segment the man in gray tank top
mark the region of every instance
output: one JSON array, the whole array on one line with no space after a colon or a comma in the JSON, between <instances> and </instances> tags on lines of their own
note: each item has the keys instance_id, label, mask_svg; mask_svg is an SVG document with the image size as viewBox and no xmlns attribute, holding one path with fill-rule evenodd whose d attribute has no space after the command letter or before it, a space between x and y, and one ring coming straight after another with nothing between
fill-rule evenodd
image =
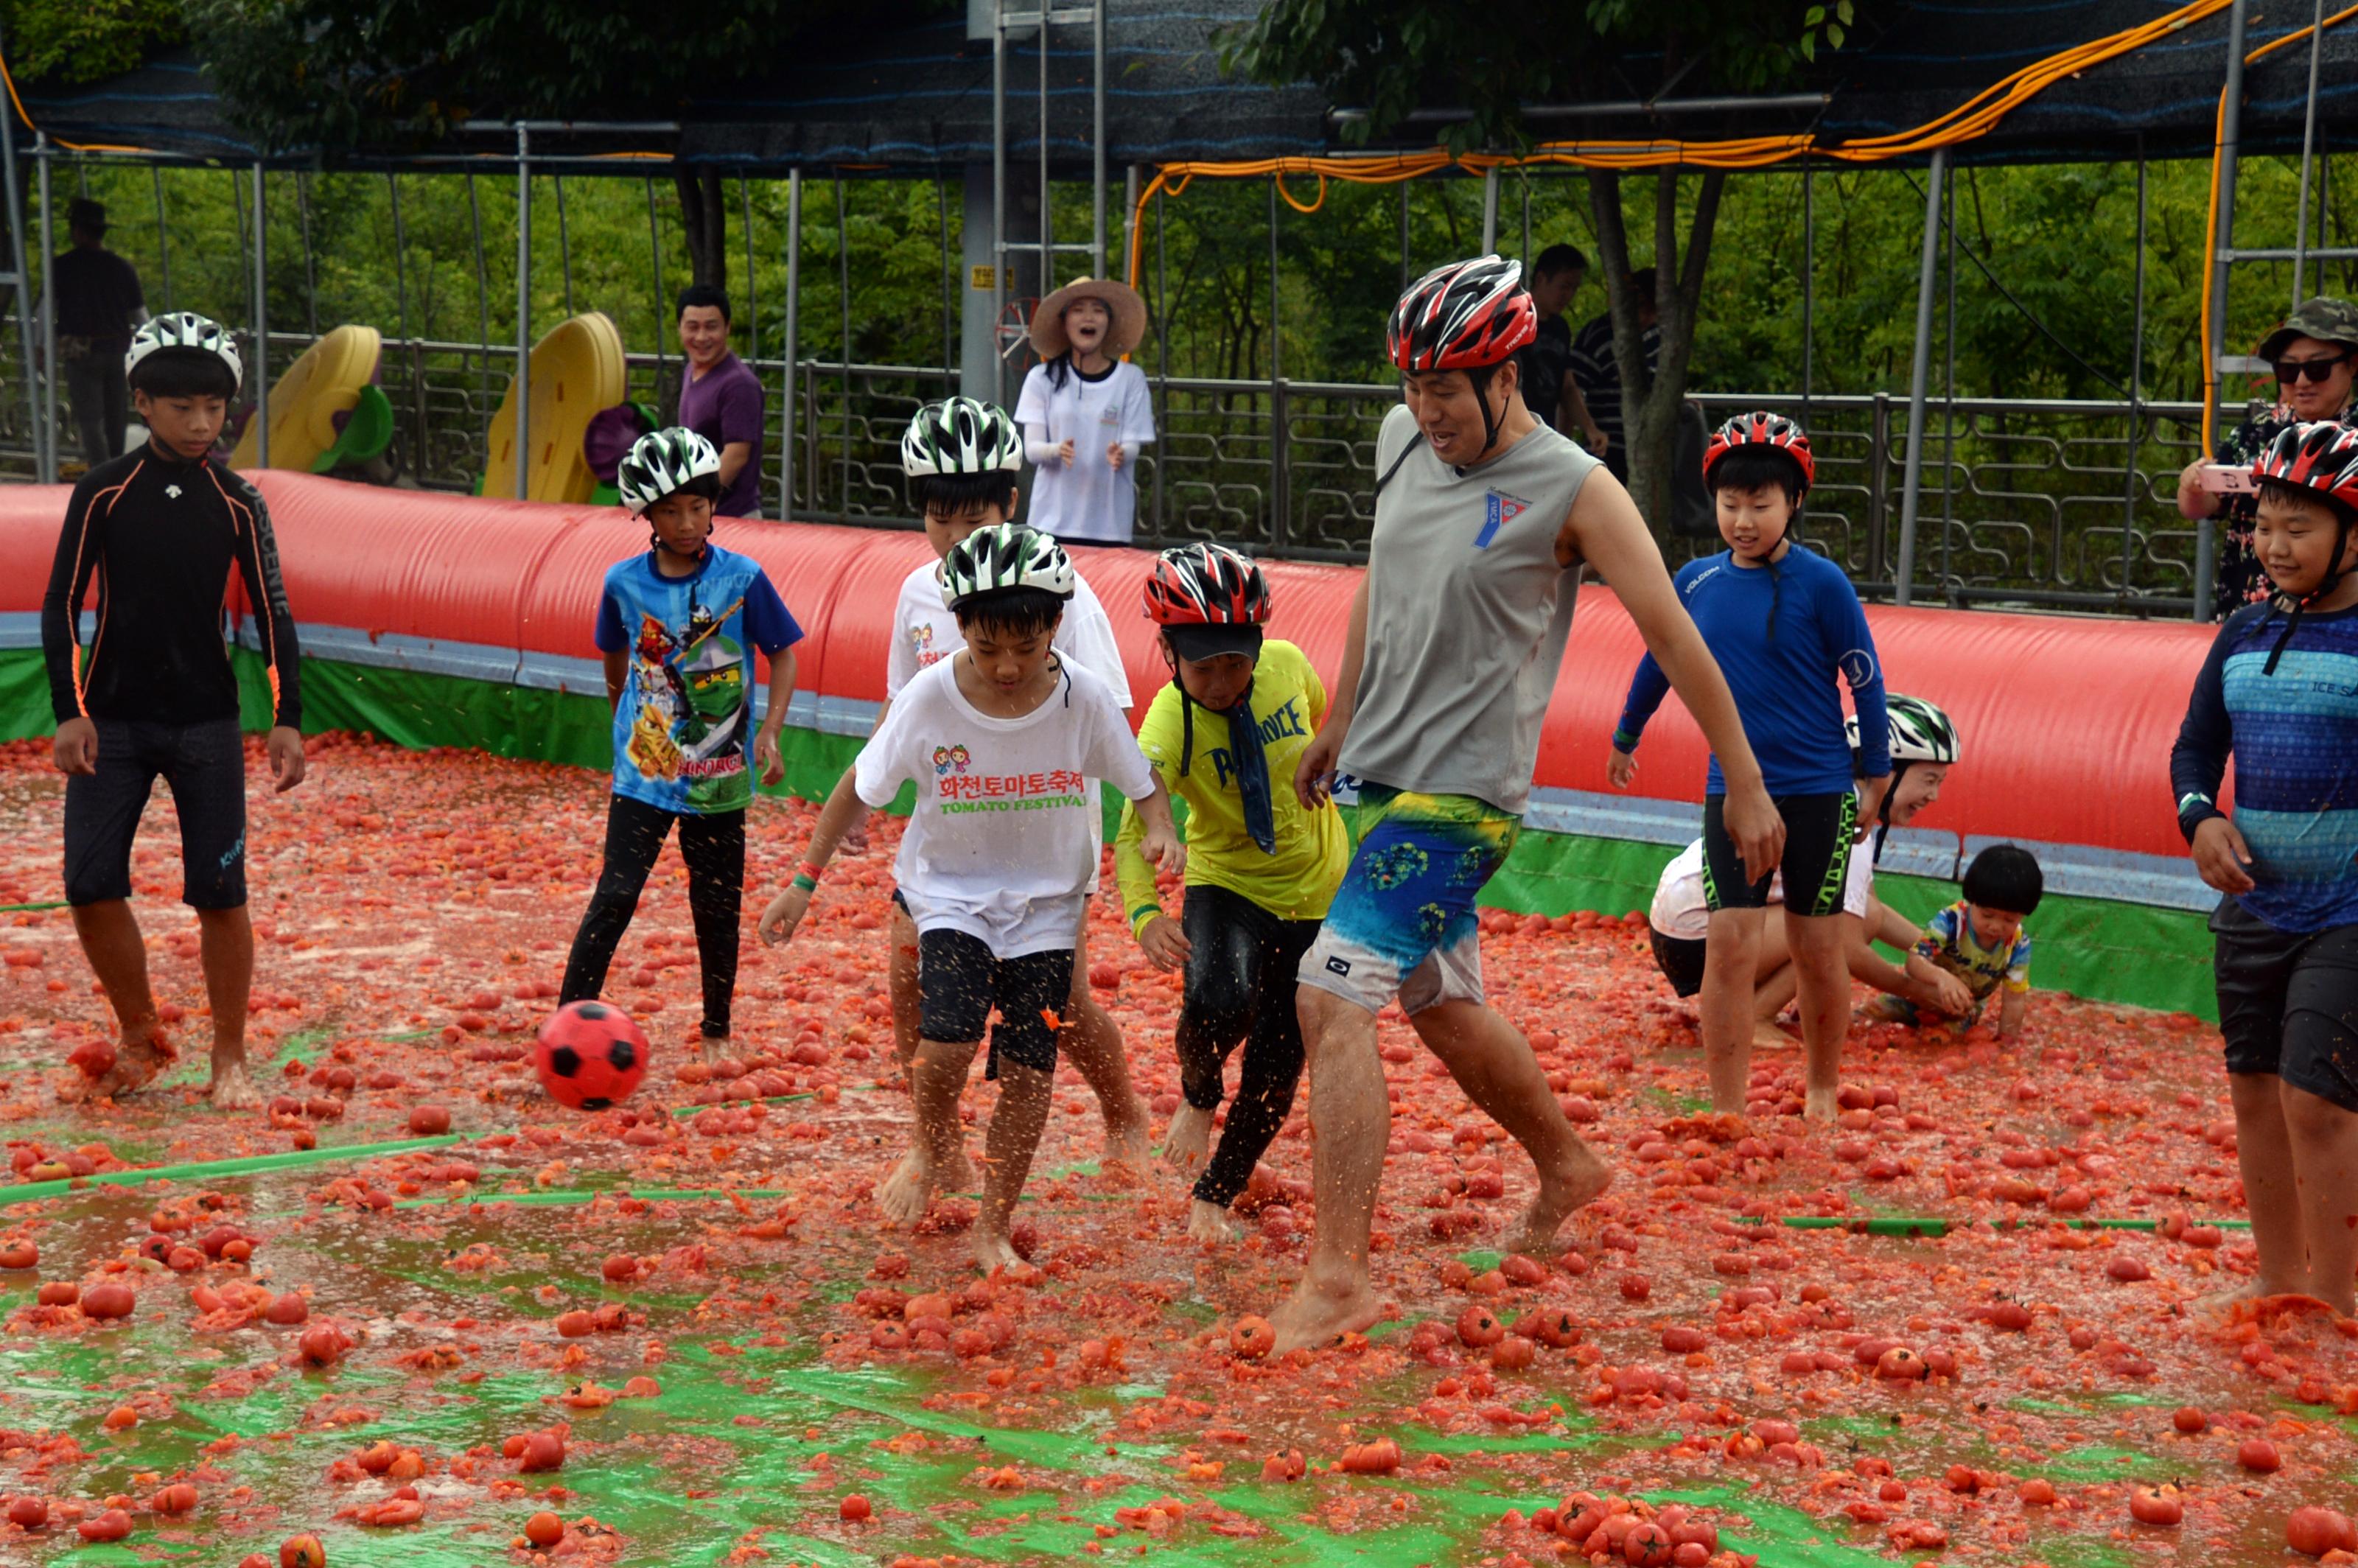
<instances>
[{"instance_id":1,"label":"man in gray tank top","mask_svg":"<svg viewBox=\"0 0 2358 1568\"><path fill-rule=\"evenodd\" d=\"M1308 1269L1273 1320L1279 1350L1322 1344L1375 1323L1380 1307L1369 1278L1368 1241L1390 1130L1390 1107L1376 1041L1376 1014L1396 996L1420 1036L1471 1097L1532 1155L1539 1189L1507 1246L1545 1253L1565 1217L1606 1189L1612 1174L1565 1119L1523 1035L1484 1004L1474 899L1511 850L1529 796L1543 720L1563 654L1581 568L1594 564L1606 578L1729 772L1727 818L1748 868L1775 864L1783 835L1719 669L1678 600L1658 550L1626 491L1585 451L1532 418L1520 396L1515 351L1532 338L1535 316L1517 265L1490 256L1438 269L1412 286L1394 310L1387 345L1403 377L1404 406L1387 416L1378 445L1379 482L1369 563L1354 601L1344 665L1324 727L1302 756L1294 785L1307 806L1322 804L1337 772L1357 782L1361 840L1318 940L1301 964L1299 1004L1310 1063L1316 1224Z\"/></svg>"}]
</instances>

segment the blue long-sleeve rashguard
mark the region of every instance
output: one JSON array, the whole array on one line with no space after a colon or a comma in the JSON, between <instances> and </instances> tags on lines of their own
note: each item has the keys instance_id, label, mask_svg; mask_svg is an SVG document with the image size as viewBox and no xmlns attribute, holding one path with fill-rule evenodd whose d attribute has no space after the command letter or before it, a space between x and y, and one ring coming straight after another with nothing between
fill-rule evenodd
<instances>
[{"instance_id":1,"label":"blue long-sleeve rashguard","mask_svg":"<svg viewBox=\"0 0 2358 1568\"><path fill-rule=\"evenodd\" d=\"M1836 677L1849 683L1862 736L1859 762L1865 777L1877 778L1891 773L1884 684L1877 651L1857 594L1841 568L1798 542L1774 565L1738 567L1730 550L1691 562L1676 574L1673 584L1728 682L1746 733L1770 795L1834 794L1853 788L1854 773ZM1650 653L1638 665L1613 741L1617 749L1633 752L1647 723L1670 688L1667 677ZM1710 761L1706 793L1725 794L1725 781L1716 754Z\"/></svg>"}]
</instances>

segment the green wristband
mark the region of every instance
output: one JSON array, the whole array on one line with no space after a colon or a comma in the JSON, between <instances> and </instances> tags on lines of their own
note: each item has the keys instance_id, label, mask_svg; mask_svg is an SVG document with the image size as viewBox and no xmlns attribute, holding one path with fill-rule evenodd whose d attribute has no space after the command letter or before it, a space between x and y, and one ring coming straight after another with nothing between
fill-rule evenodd
<instances>
[{"instance_id":1,"label":"green wristband","mask_svg":"<svg viewBox=\"0 0 2358 1568\"><path fill-rule=\"evenodd\" d=\"M792 880L792 886L807 892L816 892L817 886L817 881L806 873L798 873Z\"/></svg>"},{"instance_id":2,"label":"green wristband","mask_svg":"<svg viewBox=\"0 0 2358 1568\"><path fill-rule=\"evenodd\" d=\"M1143 928L1153 919L1164 914L1159 904L1148 904L1132 911L1130 918L1134 940L1142 938Z\"/></svg>"}]
</instances>

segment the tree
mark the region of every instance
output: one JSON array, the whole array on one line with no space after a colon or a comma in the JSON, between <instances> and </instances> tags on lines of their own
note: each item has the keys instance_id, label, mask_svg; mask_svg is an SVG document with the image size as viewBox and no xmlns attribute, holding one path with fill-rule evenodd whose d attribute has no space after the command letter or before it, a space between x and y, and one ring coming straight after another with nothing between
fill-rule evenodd
<instances>
[{"instance_id":1,"label":"tree","mask_svg":"<svg viewBox=\"0 0 2358 1568\"><path fill-rule=\"evenodd\" d=\"M512 0L189 0L192 27L234 120L273 149L315 148L330 157L370 147L431 146L470 117L614 120L673 117L703 93L756 74L852 7L852 0L744 0L700 10L684 26L627 0L576 0L558 5ZM725 285L728 276L726 208L718 170L679 168L674 170L696 282ZM900 0L897 9L914 10L920 0Z\"/></svg>"},{"instance_id":2,"label":"tree","mask_svg":"<svg viewBox=\"0 0 2358 1568\"><path fill-rule=\"evenodd\" d=\"M181 8L176 0L0 0L0 34L4 34L10 70L20 85L64 88L135 69L151 50L177 44L184 39Z\"/></svg>"},{"instance_id":3,"label":"tree","mask_svg":"<svg viewBox=\"0 0 2358 1568\"><path fill-rule=\"evenodd\" d=\"M1524 105L1758 92L1810 68L1822 49L1840 49L1861 5L1852 0L1577 0L1569 5L1500 5L1486 0L1269 0L1255 19L1221 34L1225 68L1272 86L1314 80L1338 101L1366 106L1367 117L1345 128L1355 140L1387 135L1426 104L1464 105L1466 115L1446 138L1459 150L1528 146ZM1623 385L1633 495L1649 519L1667 518L1677 415L1685 392L1703 284L1720 209L1725 170L1703 170L1684 200L1680 170L1668 167L1654 174L1652 251L1660 343L1658 369L1650 374L1640 350L1642 337L1619 171L1592 168L1586 176ZM1678 224L1682 210L1687 221L1682 252Z\"/></svg>"}]
</instances>

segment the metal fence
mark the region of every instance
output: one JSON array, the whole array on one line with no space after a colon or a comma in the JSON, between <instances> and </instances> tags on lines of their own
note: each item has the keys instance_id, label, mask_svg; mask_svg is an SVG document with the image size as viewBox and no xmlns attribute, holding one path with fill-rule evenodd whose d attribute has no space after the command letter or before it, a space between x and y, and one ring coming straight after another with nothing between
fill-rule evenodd
<instances>
[{"instance_id":1,"label":"metal fence","mask_svg":"<svg viewBox=\"0 0 2358 1568\"><path fill-rule=\"evenodd\" d=\"M2176 473L2197 454L2197 404L1963 399L1933 405L1920 499L1913 595L1920 602L2040 605L2144 615L2185 615L2194 609L2197 534L2174 507ZM1140 458L1140 545L1217 537L1274 557L1344 561L1363 559L1372 518L1376 432L1399 395L1392 385L1170 378L1153 381L1158 438ZM919 403L945 395L955 377L942 368L801 362L789 406L781 360L750 362L772 391L763 478L764 514L863 525L914 527L896 455L902 428ZM1802 416L1811 431L1820 477L1805 513L1804 535L1844 565L1869 598L1893 595L1905 460L1905 399L1881 395L1812 398L1696 394L1706 418L1762 406ZM399 482L460 492L474 491L485 464L487 430L514 367L514 350L438 341L386 339L379 380L395 410ZM35 470L27 412L16 400L0 397L0 478L28 479ZM628 396L654 406L677 356L629 355ZM270 363L285 367L311 342L308 334L272 332ZM1666 539L1673 562L1717 546L1715 539ZM0 351L0 387L22 384L14 355ZM779 479L790 467L792 495L782 509Z\"/></svg>"}]
</instances>

